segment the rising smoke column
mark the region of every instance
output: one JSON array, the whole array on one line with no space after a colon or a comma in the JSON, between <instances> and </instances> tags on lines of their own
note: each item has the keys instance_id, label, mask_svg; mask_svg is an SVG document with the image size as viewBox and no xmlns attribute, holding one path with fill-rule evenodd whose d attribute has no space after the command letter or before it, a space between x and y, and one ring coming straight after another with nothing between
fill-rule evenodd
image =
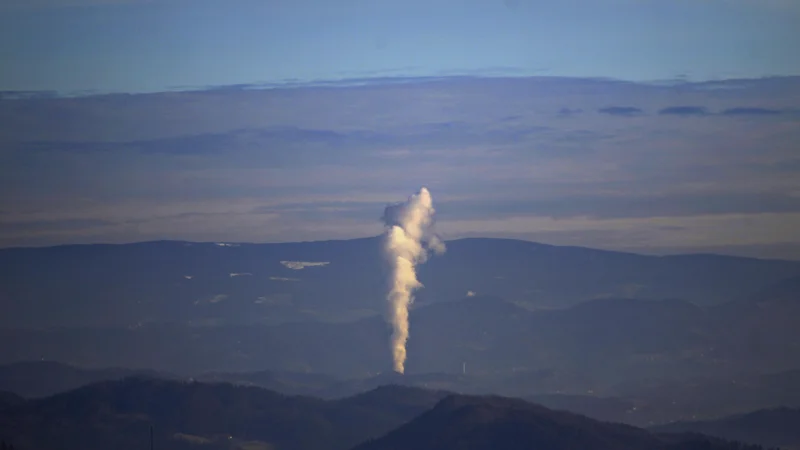
<instances>
[{"instance_id":1,"label":"rising smoke column","mask_svg":"<svg viewBox=\"0 0 800 450\"><path fill-rule=\"evenodd\" d=\"M410 197L406 202L388 206L385 211L383 218L387 228L384 250L389 261L390 271L390 284L387 299L389 304L388 319L393 328L391 343L395 371L403 374L406 357L406 344L409 334L409 307L413 300L413 291L424 286L416 278L415 266L426 261L428 248L439 254L445 251L445 247L442 241L430 231L435 211L432 205L432 199L428 190L424 186L418 193Z\"/></svg>"}]
</instances>

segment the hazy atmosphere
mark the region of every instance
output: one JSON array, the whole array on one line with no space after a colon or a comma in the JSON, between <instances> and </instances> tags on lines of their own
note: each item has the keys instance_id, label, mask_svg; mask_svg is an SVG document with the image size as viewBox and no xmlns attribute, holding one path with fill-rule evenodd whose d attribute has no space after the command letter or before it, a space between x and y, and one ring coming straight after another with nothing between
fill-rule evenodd
<instances>
[{"instance_id":1,"label":"hazy atmosphere","mask_svg":"<svg viewBox=\"0 0 800 450\"><path fill-rule=\"evenodd\" d=\"M437 78L366 81L358 86L252 90L238 88L149 94L13 100L1 101L2 137L0 244L13 246L176 239L205 241L270 242L361 237L380 234L382 207L425 184L437 196L439 228L445 239L469 236L505 236L551 243L651 252L710 251L766 257L800 258L800 161L796 151L800 133L800 78L789 77L662 85L584 78L517 78L441 77Z\"/></svg>"},{"instance_id":2,"label":"hazy atmosphere","mask_svg":"<svg viewBox=\"0 0 800 450\"><path fill-rule=\"evenodd\" d=\"M719 252L765 257L800 258L800 160L796 152L800 129L800 59L795 56L800 8L792 2L731 0L658 2L621 0L549 2L539 1L344 2L158 1L70 1L7 2L0 10L0 54L7 55L0 77L4 98L28 98L1 102L0 245L13 246L170 239L269 242L361 237L380 234L382 206L426 184L438 198L440 231L444 237L503 236L553 243L652 252ZM152 92L146 95L77 96L92 91L121 93Z\"/></svg>"},{"instance_id":3,"label":"hazy atmosphere","mask_svg":"<svg viewBox=\"0 0 800 450\"><path fill-rule=\"evenodd\" d=\"M0 450L174 449L179 450L578 450L800 450L800 29L800 2L789 0L7 0L0 2L0 402Z\"/></svg>"}]
</instances>

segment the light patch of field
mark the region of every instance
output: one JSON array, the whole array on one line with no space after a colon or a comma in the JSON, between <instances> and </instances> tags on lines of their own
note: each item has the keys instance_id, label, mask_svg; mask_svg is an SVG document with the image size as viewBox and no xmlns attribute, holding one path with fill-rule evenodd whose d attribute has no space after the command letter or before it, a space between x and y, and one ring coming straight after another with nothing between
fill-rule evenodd
<instances>
[{"instance_id":1,"label":"light patch of field","mask_svg":"<svg viewBox=\"0 0 800 450\"><path fill-rule=\"evenodd\" d=\"M250 441L239 444L236 448L238 450L275 450L276 447L266 442L260 441Z\"/></svg>"},{"instance_id":2,"label":"light patch of field","mask_svg":"<svg viewBox=\"0 0 800 450\"><path fill-rule=\"evenodd\" d=\"M279 277L272 276L268 278L273 281L279 281L296 282L301 280L297 278Z\"/></svg>"},{"instance_id":3,"label":"light patch of field","mask_svg":"<svg viewBox=\"0 0 800 450\"><path fill-rule=\"evenodd\" d=\"M287 306L292 304L292 295L288 293L280 293L276 294L269 294L264 296L258 297L255 301L256 304L269 305L280 305Z\"/></svg>"},{"instance_id":4,"label":"light patch of field","mask_svg":"<svg viewBox=\"0 0 800 450\"><path fill-rule=\"evenodd\" d=\"M302 270L308 267L315 267L319 266L319 267L328 265L331 262L318 262L296 261L280 261L281 264L290 269L297 270Z\"/></svg>"},{"instance_id":5,"label":"light patch of field","mask_svg":"<svg viewBox=\"0 0 800 450\"><path fill-rule=\"evenodd\" d=\"M331 323L337 323L352 322L361 319L381 314L378 311L364 308L365 309L353 309L335 313L332 313L322 318L323 321Z\"/></svg>"},{"instance_id":6,"label":"light patch of field","mask_svg":"<svg viewBox=\"0 0 800 450\"><path fill-rule=\"evenodd\" d=\"M218 294L208 299L206 299L196 300L193 304L198 305L202 303L207 303L211 304L218 303L225 300L230 296L226 294Z\"/></svg>"},{"instance_id":7,"label":"light patch of field","mask_svg":"<svg viewBox=\"0 0 800 450\"><path fill-rule=\"evenodd\" d=\"M212 444L212 440L201 436L193 435L182 433L175 433L172 437L173 439L186 442L197 445L205 445Z\"/></svg>"},{"instance_id":8,"label":"light patch of field","mask_svg":"<svg viewBox=\"0 0 800 450\"><path fill-rule=\"evenodd\" d=\"M343 323L352 322L361 319L375 316L380 314L378 311L364 308L365 309L352 309L340 311L324 311L312 309L304 309L297 311L300 313L314 318L314 320L327 323Z\"/></svg>"}]
</instances>

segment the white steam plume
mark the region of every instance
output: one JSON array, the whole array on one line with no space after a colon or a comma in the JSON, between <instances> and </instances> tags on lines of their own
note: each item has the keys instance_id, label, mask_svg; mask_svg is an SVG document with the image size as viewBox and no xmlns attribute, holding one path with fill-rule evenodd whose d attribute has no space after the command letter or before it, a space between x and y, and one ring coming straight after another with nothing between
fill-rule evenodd
<instances>
[{"instance_id":1,"label":"white steam plume","mask_svg":"<svg viewBox=\"0 0 800 450\"><path fill-rule=\"evenodd\" d=\"M406 345L409 334L409 307L413 300L413 291L424 286L416 278L415 266L426 261L428 248L438 254L445 251L444 243L431 232L434 212L431 195L423 186L418 193L410 197L406 202L388 206L383 217L387 230L384 250L389 261L391 271L389 292L387 298L389 304L388 319L393 328L391 343L395 372L404 373L406 356Z\"/></svg>"}]
</instances>

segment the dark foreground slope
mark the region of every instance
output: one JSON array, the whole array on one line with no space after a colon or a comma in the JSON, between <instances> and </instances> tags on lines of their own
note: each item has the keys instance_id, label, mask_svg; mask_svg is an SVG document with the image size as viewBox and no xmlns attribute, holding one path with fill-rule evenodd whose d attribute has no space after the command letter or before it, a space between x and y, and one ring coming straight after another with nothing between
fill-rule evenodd
<instances>
[{"instance_id":1,"label":"dark foreground slope","mask_svg":"<svg viewBox=\"0 0 800 450\"><path fill-rule=\"evenodd\" d=\"M17 406L25 402L24 398L12 392L4 391L0 391L0 409L3 409L12 407Z\"/></svg>"},{"instance_id":2,"label":"dark foreground slope","mask_svg":"<svg viewBox=\"0 0 800 450\"><path fill-rule=\"evenodd\" d=\"M631 426L600 422L571 413L556 411L515 399L496 397L472 397L398 386L384 386L356 396L334 401L327 401L309 397L286 396L260 388L139 378L130 378L119 381L101 382L40 400L15 401L0 410L0 439L14 444L16 449L89 450L112 448L122 450L147 448L152 426L156 448L182 449L343 450L355 447L361 450L401 449L432 450L546 448L550 449L643 450L676 449L695 450L755 450L759 447L743 447L699 436L657 435Z\"/></svg>"},{"instance_id":3,"label":"dark foreground slope","mask_svg":"<svg viewBox=\"0 0 800 450\"><path fill-rule=\"evenodd\" d=\"M265 449L326 450L347 449L369 438L378 437L430 408L446 394L399 387L385 387L340 401L328 401L307 397L292 397L253 387L134 378L98 383L44 399L29 401L20 405L0 410L0 439L13 443L18 450L35 449L62 450L139 449L148 447L149 429L153 426L157 448L201 448L209 450L239 448Z\"/></svg>"},{"instance_id":4,"label":"dark foreground slope","mask_svg":"<svg viewBox=\"0 0 800 450\"><path fill-rule=\"evenodd\" d=\"M658 427L653 430L667 432L692 432L764 445L777 446L788 449L800 449L800 409L784 407L757 411L708 421L678 422Z\"/></svg>"},{"instance_id":5,"label":"dark foreground slope","mask_svg":"<svg viewBox=\"0 0 800 450\"><path fill-rule=\"evenodd\" d=\"M434 408L381 438L359 445L353 450L438 450L442 449L455 450L524 450L538 448L553 450L591 449L596 450L637 450L678 449L733 450L758 448L719 441L701 436L655 435L641 429L625 425L600 422L570 413L552 410L516 399L492 397L453 396L443 399Z\"/></svg>"}]
</instances>

